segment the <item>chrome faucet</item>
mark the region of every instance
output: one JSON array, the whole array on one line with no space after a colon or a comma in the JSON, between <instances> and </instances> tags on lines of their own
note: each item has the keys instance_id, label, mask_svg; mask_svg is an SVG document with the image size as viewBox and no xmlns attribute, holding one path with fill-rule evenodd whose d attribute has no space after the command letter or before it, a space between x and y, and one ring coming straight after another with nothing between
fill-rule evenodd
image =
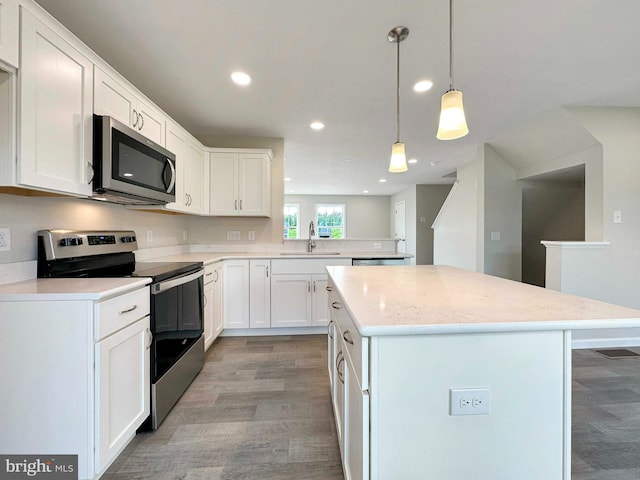
<instances>
[{"instance_id":1,"label":"chrome faucet","mask_svg":"<svg viewBox=\"0 0 640 480\"><path fill-rule=\"evenodd\" d=\"M309 253L313 252L313 248L315 248L316 244L312 237L315 235L315 231L314 224L313 220L312 220L309 225L309 232L308 236L309 238L308 243L307 250Z\"/></svg>"}]
</instances>

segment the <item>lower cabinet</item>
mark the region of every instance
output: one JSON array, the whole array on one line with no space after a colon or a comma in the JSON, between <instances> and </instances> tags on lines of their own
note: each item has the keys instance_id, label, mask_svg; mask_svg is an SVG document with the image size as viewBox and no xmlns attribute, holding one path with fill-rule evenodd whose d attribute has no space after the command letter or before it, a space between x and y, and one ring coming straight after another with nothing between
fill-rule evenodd
<instances>
[{"instance_id":1,"label":"lower cabinet","mask_svg":"<svg viewBox=\"0 0 640 480\"><path fill-rule=\"evenodd\" d=\"M270 308L271 300L270 259L252 259L250 260L227 260L223 261L224 269L223 306L224 312L224 328L232 329L257 328L271 328L271 312Z\"/></svg>"},{"instance_id":2,"label":"lower cabinet","mask_svg":"<svg viewBox=\"0 0 640 480\"><path fill-rule=\"evenodd\" d=\"M249 292L250 305L249 310L249 324L250 328L271 328L271 298L270 267L270 260L266 259L251 259L249 262L250 273Z\"/></svg>"},{"instance_id":3,"label":"lower cabinet","mask_svg":"<svg viewBox=\"0 0 640 480\"><path fill-rule=\"evenodd\" d=\"M9 395L4 395L0 412L0 422L3 432L20 432L20 435L0 434L0 450L3 454L40 455L53 453L78 455L77 479L92 480L99 477L134 436L137 429L150 413L150 373L149 288L145 287L99 302L88 300L62 300L0 301L0 347L3 367L0 371L0 385Z\"/></svg>"},{"instance_id":4,"label":"lower cabinet","mask_svg":"<svg viewBox=\"0 0 640 480\"><path fill-rule=\"evenodd\" d=\"M219 262L205 267L204 280L204 330L205 352L211 346L215 339L219 336L223 329L223 302L222 293L223 285L222 268L222 262Z\"/></svg>"},{"instance_id":5,"label":"lower cabinet","mask_svg":"<svg viewBox=\"0 0 640 480\"><path fill-rule=\"evenodd\" d=\"M296 327L327 326L328 309L326 288L327 282L327 274L308 275L302 274L286 274L282 275L273 275L271 280L272 308L272 327Z\"/></svg>"},{"instance_id":6,"label":"lower cabinet","mask_svg":"<svg viewBox=\"0 0 640 480\"><path fill-rule=\"evenodd\" d=\"M132 438L137 428L149 415L150 397L150 345L149 316L97 342L95 347L96 377L97 422L96 435L96 472L103 472Z\"/></svg>"}]
</instances>

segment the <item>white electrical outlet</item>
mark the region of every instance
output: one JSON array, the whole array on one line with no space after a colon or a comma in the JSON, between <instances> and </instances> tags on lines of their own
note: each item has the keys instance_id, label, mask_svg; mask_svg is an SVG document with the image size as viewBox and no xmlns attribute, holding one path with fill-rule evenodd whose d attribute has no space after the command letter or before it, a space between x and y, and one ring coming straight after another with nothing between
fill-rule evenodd
<instances>
[{"instance_id":1,"label":"white electrical outlet","mask_svg":"<svg viewBox=\"0 0 640 480\"><path fill-rule=\"evenodd\" d=\"M240 240L240 231L227 231L227 240Z\"/></svg>"},{"instance_id":2,"label":"white electrical outlet","mask_svg":"<svg viewBox=\"0 0 640 480\"><path fill-rule=\"evenodd\" d=\"M619 224L622 223L622 212L620 211L614 211L613 214L613 223Z\"/></svg>"},{"instance_id":3,"label":"white electrical outlet","mask_svg":"<svg viewBox=\"0 0 640 480\"><path fill-rule=\"evenodd\" d=\"M498 241L501 239L501 235L500 232L491 232L491 240L494 241Z\"/></svg>"},{"instance_id":4,"label":"white electrical outlet","mask_svg":"<svg viewBox=\"0 0 640 480\"><path fill-rule=\"evenodd\" d=\"M187 241L187 239L188 235L186 230L183 230L183 241Z\"/></svg>"},{"instance_id":5,"label":"white electrical outlet","mask_svg":"<svg viewBox=\"0 0 640 480\"><path fill-rule=\"evenodd\" d=\"M2 227L4 228L0 228L0 251L10 251L11 249L11 237L10 228L6 227Z\"/></svg>"},{"instance_id":6,"label":"white electrical outlet","mask_svg":"<svg viewBox=\"0 0 640 480\"><path fill-rule=\"evenodd\" d=\"M381 249L382 247L382 243L380 242L374 242L373 247L375 249Z\"/></svg>"},{"instance_id":7,"label":"white electrical outlet","mask_svg":"<svg viewBox=\"0 0 640 480\"><path fill-rule=\"evenodd\" d=\"M450 415L484 415L490 413L490 388L482 387L484 388L454 388L450 389Z\"/></svg>"},{"instance_id":8,"label":"white electrical outlet","mask_svg":"<svg viewBox=\"0 0 640 480\"><path fill-rule=\"evenodd\" d=\"M248 240L252 241L255 240L255 231L249 231L248 234Z\"/></svg>"},{"instance_id":9,"label":"white electrical outlet","mask_svg":"<svg viewBox=\"0 0 640 480\"><path fill-rule=\"evenodd\" d=\"M153 243L153 231L150 229L149 229L146 231L147 235L147 242L151 243L152 241Z\"/></svg>"}]
</instances>

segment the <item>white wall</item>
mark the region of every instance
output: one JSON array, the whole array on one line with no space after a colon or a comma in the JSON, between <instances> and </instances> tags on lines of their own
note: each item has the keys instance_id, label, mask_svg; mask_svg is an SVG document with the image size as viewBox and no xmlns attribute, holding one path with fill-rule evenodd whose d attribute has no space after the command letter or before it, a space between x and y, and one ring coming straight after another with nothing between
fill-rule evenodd
<instances>
[{"instance_id":1,"label":"white wall","mask_svg":"<svg viewBox=\"0 0 640 480\"><path fill-rule=\"evenodd\" d=\"M315 219L315 205L322 203L346 204L346 233L348 239L390 238L389 211L389 196L339 195L284 195L284 203L300 203L300 238L308 238L308 226L310 221Z\"/></svg>"},{"instance_id":2,"label":"white wall","mask_svg":"<svg viewBox=\"0 0 640 480\"><path fill-rule=\"evenodd\" d=\"M0 227L10 227L12 250L8 252L0 252L0 264L37 260L36 231L43 229L121 229L134 230L137 236L139 248L147 248L183 244L183 231L187 229L187 216L171 215L132 210L128 210L124 206L107 204L101 202L64 197L53 197L8 195L0 194ZM153 231L153 241L148 243L146 233L149 229Z\"/></svg>"},{"instance_id":3,"label":"white wall","mask_svg":"<svg viewBox=\"0 0 640 480\"><path fill-rule=\"evenodd\" d=\"M484 163L482 159L477 159L457 170L457 183L451 191L434 224L434 265L450 265L468 270L482 272L484 256L478 256L478 250L483 243L482 236L478 237L478 227L484 223L479 221L482 214L484 202L483 195L483 181Z\"/></svg>"},{"instance_id":4,"label":"white wall","mask_svg":"<svg viewBox=\"0 0 640 480\"><path fill-rule=\"evenodd\" d=\"M447 196L452 186L450 185L417 185L416 190L416 218L406 220L416 222L416 256L415 260L417 265L428 265L433 264L433 239L434 235L431 227Z\"/></svg>"},{"instance_id":5,"label":"white wall","mask_svg":"<svg viewBox=\"0 0 640 480\"><path fill-rule=\"evenodd\" d=\"M407 189L391 196L389 200L389 235L395 238L395 204L402 201L405 201L405 237L406 241L405 246L405 253L410 254L415 256L411 259L411 263L415 265L416 245L416 223L415 221L417 208L416 184Z\"/></svg>"}]
</instances>

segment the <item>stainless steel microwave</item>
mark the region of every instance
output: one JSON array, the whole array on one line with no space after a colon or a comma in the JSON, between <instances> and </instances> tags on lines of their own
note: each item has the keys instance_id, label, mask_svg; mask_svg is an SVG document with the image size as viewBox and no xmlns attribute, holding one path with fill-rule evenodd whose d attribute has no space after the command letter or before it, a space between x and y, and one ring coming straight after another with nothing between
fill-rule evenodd
<instances>
[{"instance_id":1,"label":"stainless steel microwave","mask_svg":"<svg viewBox=\"0 0 640 480\"><path fill-rule=\"evenodd\" d=\"M175 201L175 184L176 180L175 155L112 117L94 115L93 199L122 204L141 205L161 205Z\"/></svg>"}]
</instances>

